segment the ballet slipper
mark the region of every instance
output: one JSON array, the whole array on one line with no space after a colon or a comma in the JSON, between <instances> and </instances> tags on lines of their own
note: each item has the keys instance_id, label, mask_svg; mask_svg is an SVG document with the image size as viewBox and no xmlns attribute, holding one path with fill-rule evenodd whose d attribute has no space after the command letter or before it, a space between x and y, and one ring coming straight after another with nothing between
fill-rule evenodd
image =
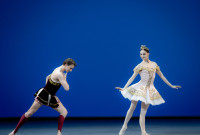
<instances>
[{"instance_id":1,"label":"ballet slipper","mask_svg":"<svg viewBox=\"0 0 200 135\"><path fill-rule=\"evenodd\" d=\"M7 135L16 135L14 133L14 129L12 132Z\"/></svg>"},{"instance_id":2,"label":"ballet slipper","mask_svg":"<svg viewBox=\"0 0 200 135\"><path fill-rule=\"evenodd\" d=\"M127 128L127 126L123 125L119 133L119 135L124 135L125 132Z\"/></svg>"}]
</instances>

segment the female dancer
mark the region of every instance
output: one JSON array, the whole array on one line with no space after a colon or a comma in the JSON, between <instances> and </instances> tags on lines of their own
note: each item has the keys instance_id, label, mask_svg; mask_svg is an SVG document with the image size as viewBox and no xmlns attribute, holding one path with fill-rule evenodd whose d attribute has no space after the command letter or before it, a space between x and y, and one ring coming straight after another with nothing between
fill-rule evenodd
<instances>
[{"instance_id":1,"label":"female dancer","mask_svg":"<svg viewBox=\"0 0 200 135\"><path fill-rule=\"evenodd\" d=\"M128 81L124 88L116 87L116 89L119 89L124 97L129 99L131 102L131 104L126 116L124 123L119 133L119 135L124 135L125 132L127 128L127 125L132 116L133 113L139 100L142 102L141 105L140 119L139 121L141 129L142 135L150 135L146 133L145 126L145 116L150 103L152 105L157 105L161 104L165 102L156 89L153 84L155 76L155 72L157 73L164 82L172 88L176 88L177 89L182 87L180 86L176 86L169 83L162 73L158 65L154 62L149 60L149 49L144 45L141 46L140 57L141 57L143 61L134 68L134 72L130 79ZM138 74L139 72L141 79L139 82L128 87L133 81Z\"/></svg>"},{"instance_id":2,"label":"female dancer","mask_svg":"<svg viewBox=\"0 0 200 135\"><path fill-rule=\"evenodd\" d=\"M66 80L67 75L68 74L63 72L67 71L65 72L71 72L72 70L76 65L75 61L73 59L69 58L65 60L62 65L56 68L51 74L46 77L46 84L44 88L42 88L35 93L35 99L32 105L28 111L23 115L22 116L17 126L9 135L15 135L15 134L18 130L27 120L30 117L43 105L49 106L60 113L60 115L58 119L58 130L57 135L61 135L61 131L64 121L65 118L67 114L68 113L66 109L55 94L60 87L62 85L67 92L69 89L69 85Z\"/></svg>"}]
</instances>

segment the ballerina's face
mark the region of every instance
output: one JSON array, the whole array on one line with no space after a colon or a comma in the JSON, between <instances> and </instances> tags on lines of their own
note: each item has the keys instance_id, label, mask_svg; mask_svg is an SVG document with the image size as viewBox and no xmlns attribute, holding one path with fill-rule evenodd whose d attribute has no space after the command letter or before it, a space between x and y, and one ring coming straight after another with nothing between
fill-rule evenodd
<instances>
[{"instance_id":1,"label":"ballerina's face","mask_svg":"<svg viewBox=\"0 0 200 135\"><path fill-rule=\"evenodd\" d=\"M145 61L149 59L149 53L144 50L141 50L140 52L140 56L142 60L146 60Z\"/></svg>"}]
</instances>

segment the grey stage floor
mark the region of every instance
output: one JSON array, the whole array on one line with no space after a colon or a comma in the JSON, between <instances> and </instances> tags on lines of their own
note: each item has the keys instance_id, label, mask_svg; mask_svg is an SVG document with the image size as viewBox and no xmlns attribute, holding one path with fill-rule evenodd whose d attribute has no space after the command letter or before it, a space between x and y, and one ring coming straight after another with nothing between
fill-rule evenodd
<instances>
[{"instance_id":1,"label":"grey stage floor","mask_svg":"<svg viewBox=\"0 0 200 135\"><path fill-rule=\"evenodd\" d=\"M72 120L66 119L62 130L63 135L118 135L118 133L123 123L123 119L107 119L99 120L101 119L91 120L93 119L87 120L83 120L85 119L79 120ZM200 135L200 119L147 119L146 122L146 129L149 134L154 135ZM46 119L40 120L30 119L27 123L26 122L20 130L19 130L17 135L56 135L57 125L57 121L56 119L52 119L50 120ZM6 135L16 126L17 122L16 120L1 120L0 123L0 135ZM141 135L139 124L139 120L136 118L135 120L131 120L128 126L128 128L125 134L126 135Z\"/></svg>"}]
</instances>

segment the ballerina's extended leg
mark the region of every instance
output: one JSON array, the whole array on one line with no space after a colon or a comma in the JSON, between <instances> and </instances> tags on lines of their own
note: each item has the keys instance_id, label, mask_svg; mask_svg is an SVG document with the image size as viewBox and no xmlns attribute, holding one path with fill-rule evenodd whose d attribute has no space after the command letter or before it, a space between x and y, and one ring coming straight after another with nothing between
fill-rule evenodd
<instances>
[{"instance_id":1,"label":"ballerina's extended leg","mask_svg":"<svg viewBox=\"0 0 200 135\"><path fill-rule=\"evenodd\" d=\"M119 133L119 135L124 135L125 132L127 128L128 123L130 120L136 107L137 103L137 101L132 101L129 109L126 115L126 117L123 125Z\"/></svg>"}]
</instances>

